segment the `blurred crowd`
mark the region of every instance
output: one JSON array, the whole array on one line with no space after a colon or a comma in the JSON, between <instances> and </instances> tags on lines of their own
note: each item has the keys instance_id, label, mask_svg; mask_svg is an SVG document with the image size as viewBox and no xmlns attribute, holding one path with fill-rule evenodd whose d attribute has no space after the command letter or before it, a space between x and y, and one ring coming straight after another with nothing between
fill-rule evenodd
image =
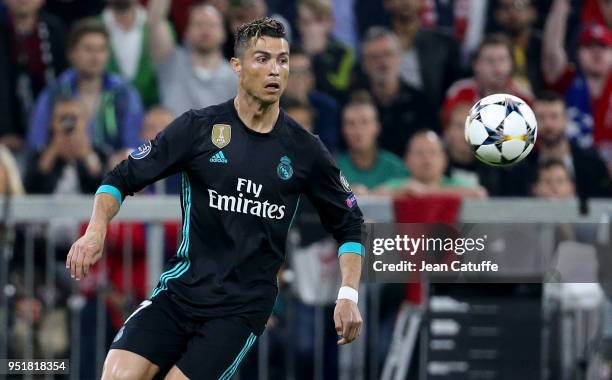
<instances>
[{"instance_id":1,"label":"blurred crowd","mask_svg":"<svg viewBox=\"0 0 612 380\"><path fill-rule=\"evenodd\" d=\"M227 61L233 56L233 32L244 22L269 15L284 22L292 50L289 85L281 102L287 111L306 128L317 134L337 157L339 165L359 194L417 194L444 192L474 197L535 195L538 172L550 160L563 162L579 197L607 197L612 195L612 30L612 3L607 0L494 0L490 1L384 0L173 0L95 0L84 2L60 0L2 0L0 7L0 144L15 160L3 165L4 188L15 193L93 193L103 174L142 142L153 138L170 121L187 110L217 104L235 95L236 78ZM525 163L506 169L492 169L476 161L462 131L467 111L479 98L495 93L509 93L519 96L534 108L540 126L537 150ZM176 193L178 186L171 181L149 192Z\"/></svg>"},{"instance_id":2,"label":"blurred crowd","mask_svg":"<svg viewBox=\"0 0 612 380\"><path fill-rule=\"evenodd\" d=\"M291 45L290 78L281 106L301 125L321 137L358 196L366 194L399 195L454 194L465 197L507 196L557 198L612 197L612 0L604 0L226 0L0 0L0 191L9 194L94 194L105 172L122 160L142 142L152 139L183 111L220 103L235 95L237 80L228 63L233 54L233 33L242 23L268 16L284 22ZM523 99L534 109L539 125L537 147L523 163L507 168L493 168L477 161L463 135L466 113L479 98L496 93L511 93ZM109 250L120 252L127 235L134 247L135 299L144 298L145 226L119 224L109 234ZM81 227L63 219L50 223L58 262L63 259L68 244ZM125 305L125 283L113 278L105 299L110 306ZM179 194L179 180L171 177L143 191L148 194ZM17 320L30 318L23 310L40 310L44 297L36 299L16 298ZM67 343L44 329L48 347L66 351ZM167 225L167 252L171 256L179 226ZM49 326L66 315L31 313L47 320ZM121 314L108 318L111 334L121 323ZM108 266L123 267L118 253ZM51 242L41 239L35 250ZM18 236L17 246L28 239Z\"/></svg>"}]
</instances>

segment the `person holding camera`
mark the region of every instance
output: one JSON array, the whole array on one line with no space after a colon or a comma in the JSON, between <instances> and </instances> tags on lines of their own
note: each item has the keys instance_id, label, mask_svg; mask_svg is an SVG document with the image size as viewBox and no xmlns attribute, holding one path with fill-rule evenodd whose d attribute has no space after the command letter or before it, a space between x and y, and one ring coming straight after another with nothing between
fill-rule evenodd
<instances>
[{"instance_id":1,"label":"person holding camera","mask_svg":"<svg viewBox=\"0 0 612 380\"><path fill-rule=\"evenodd\" d=\"M92 146L86 127L87 121L81 104L76 98L58 98L54 104L50 128L51 132L48 145L41 150L34 152L28 162L25 178L25 187L27 193L48 194L94 194L103 177L106 158L102 152Z\"/></svg>"}]
</instances>

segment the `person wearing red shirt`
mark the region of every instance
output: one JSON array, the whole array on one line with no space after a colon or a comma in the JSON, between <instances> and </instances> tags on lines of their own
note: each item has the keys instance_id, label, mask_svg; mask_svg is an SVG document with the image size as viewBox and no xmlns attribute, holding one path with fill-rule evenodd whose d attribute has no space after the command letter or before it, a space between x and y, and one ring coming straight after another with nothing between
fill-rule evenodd
<instances>
[{"instance_id":1,"label":"person wearing red shirt","mask_svg":"<svg viewBox=\"0 0 612 380\"><path fill-rule=\"evenodd\" d=\"M472 65L474 73L472 78L459 80L452 85L447 92L443 107L443 119L446 124L453 109L460 103L474 104L480 99L486 96L497 93L508 93L519 97L530 105L532 101L531 94L517 85L513 80L513 70L512 49L509 41L504 35L494 34L488 36L481 42Z\"/></svg>"},{"instance_id":2,"label":"person wearing red shirt","mask_svg":"<svg viewBox=\"0 0 612 380\"><path fill-rule=\"evenodd\" d=\"M566 52L563 46L570 6L569 0L555 0L546 23L543 49L542 66L545 80L551 88L565 95L571 122L568 132L569 136L583 147L596 146L610 167L612 160L612 29L600 24L585 25L579 37L578 66L569 63Z\"/></svg>"}]
</instances>

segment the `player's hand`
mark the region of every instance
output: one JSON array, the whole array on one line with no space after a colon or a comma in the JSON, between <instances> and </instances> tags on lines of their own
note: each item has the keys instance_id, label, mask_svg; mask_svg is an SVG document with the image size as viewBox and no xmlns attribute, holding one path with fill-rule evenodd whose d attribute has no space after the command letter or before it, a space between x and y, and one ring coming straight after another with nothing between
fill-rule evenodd
<instances>
[{"instance_id":1,"label":"player's hand","mask_svg":"<svg viewBox=\"0 0 612 380\"><path fill-rule=\"evenodd\" d=\"M87 232L73 244L67 256L66 263L66 268L70 270L71 277L79 280L85 277L89 273L90 267L100 260L102 255L104 240L104 234L97 232Z\"/></svg>"},{"instance_id":2,"label":"player's hand","mask_svg":"<svg viewBox=\"0 0 612 380\"><path fill-rule=\"evenodd\" d=\"M363 322L358 308L356 303L347 299L338 299L334 311L334 322L336 331L340 338L337 345L344 345L350 343L356 339L360 334Z\"/></svg>"}]
</instances>

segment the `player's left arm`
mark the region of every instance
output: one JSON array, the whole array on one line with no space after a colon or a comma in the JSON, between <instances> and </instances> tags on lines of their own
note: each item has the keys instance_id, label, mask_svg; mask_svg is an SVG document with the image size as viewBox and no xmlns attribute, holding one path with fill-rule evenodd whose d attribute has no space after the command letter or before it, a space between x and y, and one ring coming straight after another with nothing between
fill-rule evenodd
<instances>
[{"instance_id":1,"label":"player's left arm","mask_svg":"<svg viewBox=\"0 0 612 380\"><path fill-rule=\"evenodd\" d=\"M358 293L364 249L362 242L362 235L363 217L348 183L335 164L331 155L319 140L307 187L306 194L319 213L321 221L326 230L332 233L339 245L338 252L342 276L342 282L334 312L334 320L337 333L340 337L338 344L342 345L352 342L359 336L363 322L357 305L358 299Z\"/></svg>"}]
</instances>

